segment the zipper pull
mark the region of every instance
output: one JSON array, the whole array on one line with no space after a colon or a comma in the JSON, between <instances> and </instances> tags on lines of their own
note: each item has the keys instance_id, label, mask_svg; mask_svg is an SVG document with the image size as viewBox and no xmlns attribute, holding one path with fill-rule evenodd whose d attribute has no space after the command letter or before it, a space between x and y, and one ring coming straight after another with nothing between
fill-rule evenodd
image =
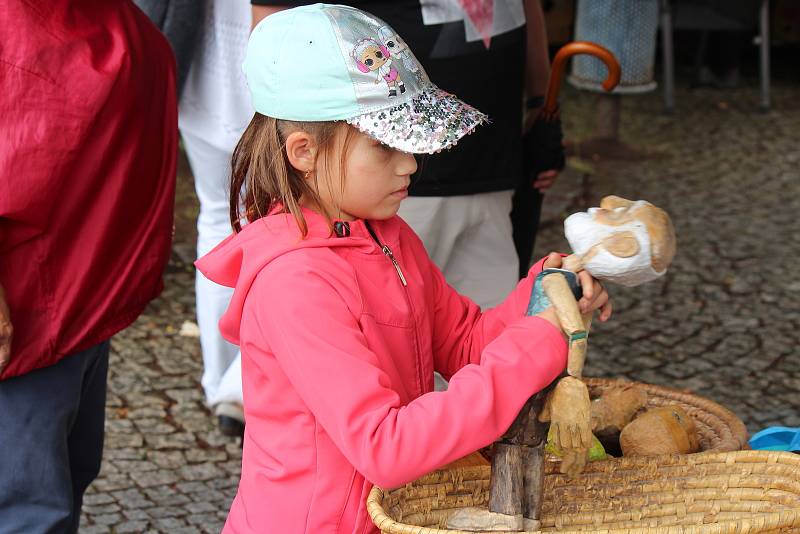
<instances>
[{"instance_id":1,"label":"zipper pull","mask_svg":"<svg viewBox=\"0 0 800 534\"><path fill-rule=\"evenodd\" d=\"M390 259L394 266L397 272L403 286L407 286L407 282L397 261L394 256L392 251L387 245L383 245L382 252Z\"/></svg>"}]
</instances>

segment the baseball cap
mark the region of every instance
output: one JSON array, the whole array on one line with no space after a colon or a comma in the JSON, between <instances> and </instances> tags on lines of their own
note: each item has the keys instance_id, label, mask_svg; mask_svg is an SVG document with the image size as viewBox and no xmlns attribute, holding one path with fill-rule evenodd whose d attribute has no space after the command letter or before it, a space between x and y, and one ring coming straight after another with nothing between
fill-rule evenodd
<instances>
[{"instance_id":1,"label":"baseball cap","mask_svg":"<svg viewBox=\"0 0 800 534\"><path fill-rule=\"evenodd\" d=\"M484 114L433 84L402 38L386 22L358 9L343 5L314 4L277 12L267 17L256 26L250 37L243 66L255 111L274 118L297 121L345 121L364 133L393 148L410 153L434 153L451 146L488 118Z\"/></svg>"}]
</instances>

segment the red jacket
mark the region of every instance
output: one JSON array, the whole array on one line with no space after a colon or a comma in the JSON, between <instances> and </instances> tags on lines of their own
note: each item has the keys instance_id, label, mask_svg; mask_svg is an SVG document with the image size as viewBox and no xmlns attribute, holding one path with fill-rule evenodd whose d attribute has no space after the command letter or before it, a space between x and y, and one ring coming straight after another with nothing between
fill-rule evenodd
<instances>
[{"instance_id":1,"label":"red jacket","mask_svg":"<svg viewBox=\"0 0 800 534\"><path fill-rule=\"evenodd\" d=\"M56 0L48 2L5 1L0 4L0 241L0 283L5 287L14 331L11 359L0 380L53 364L65 356L102 342L132 322L162 289L161 275L170 251L176 158L177 129L174 63L169 45L147 18L129 0L109 1Z\"/></svg>"},{"instance_id":2,"label":"red jacket","mask_svg":"<svg viewBox=\"0 0 800 534\"><path fill-rule=\"evenodd\" d=\"M246 427L241 480L223 533L342 534L378 532L367 515L365 501L373 483L395 488L492 442L506 431L527 399L555 379L564 370L568 346L559 331L541 317L524 317L535 276L543 268L541 260L501 305L484 313L474 303L451 288L427 254L421 241L399 217L370 223L375 239L362 219L350 222L350 237L334 237L323 217L304 209L310 233L301 240L293 216L274 214L251 223L195 263L209 279L236 289L219 326L225 338L241 347ZM434 369L452 381L447 392L432 392Z\"/></svg>"}]
</instances>

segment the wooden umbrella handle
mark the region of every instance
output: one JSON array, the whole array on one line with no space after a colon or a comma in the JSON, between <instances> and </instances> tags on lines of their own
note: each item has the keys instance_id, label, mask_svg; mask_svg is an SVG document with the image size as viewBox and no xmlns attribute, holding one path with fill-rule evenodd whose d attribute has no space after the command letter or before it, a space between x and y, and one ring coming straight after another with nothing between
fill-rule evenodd
<instances>
[{"instance_id":1,"label":"wooden umbrella handle","mask_svg":"<svg viewBox=\"0 0 800 534\"><path fill-rule=\"evenodd\" d=\"M557 53L552 63L551 70L543 112L547 116L555 116L558 110L557 98L560 91L564 69L566 68L566 60L575 55L586 54L594 56L602 60L607 65L608 75L601 86L607 91L611 91L619 83L621 75L621 68L614 54L606 48L595 43L583 41L576 41L563 46Z\"/></svg>"}]
</instances>

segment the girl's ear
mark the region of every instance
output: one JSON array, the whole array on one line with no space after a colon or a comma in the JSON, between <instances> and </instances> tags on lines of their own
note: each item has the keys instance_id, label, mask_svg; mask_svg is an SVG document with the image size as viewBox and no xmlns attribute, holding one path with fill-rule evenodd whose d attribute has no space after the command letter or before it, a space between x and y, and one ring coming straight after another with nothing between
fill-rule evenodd
<instances>
[{"instance_id":1,"label":"girl's ear","mask_svg":"<svg viewBox=\"0 0 800 534\"><path fill-rule=\"evenodd\" d=\"M288 135L286 139L286 150L288 159L291 165L297 170L305 174L309 172L313 172L315 168L317 153L317 147L316 140L309 133L301 131L295 131Z\"/></svg>"}]
</instances>

